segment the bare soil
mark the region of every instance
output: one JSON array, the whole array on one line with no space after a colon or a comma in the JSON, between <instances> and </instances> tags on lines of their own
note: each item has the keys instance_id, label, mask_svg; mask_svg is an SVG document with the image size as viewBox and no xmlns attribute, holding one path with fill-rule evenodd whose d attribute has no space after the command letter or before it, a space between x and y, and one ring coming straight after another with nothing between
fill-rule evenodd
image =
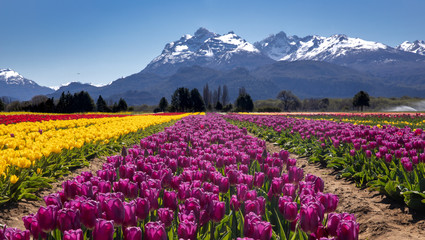
<instances>
[{"instance_id":1,"label":"bare soil","mask_svg":"<svg viewBox=\"0 0 425 240\"><path fill-rule=\"evenodd\" d=\"M301 158L291 153L290 158L297 158L297 167L303 168L305 174L309 173L322 178L325 183L325 187L324 191L338 195L340 200L336 212L343 212L354 213L360 226L360 230L359 239L380 240L400 240L405 239L414 240L425 239L425 214L412 212L405 206L377 192L373 192L366 189L357 188L354 183L343 179L338 179L335 172L331 169L323 167L318 164L314 164L308 163L308 158ZM283 149L272 143L267 142L267 150L270 152L277 152Z\"/></svg>"}]
</instances>

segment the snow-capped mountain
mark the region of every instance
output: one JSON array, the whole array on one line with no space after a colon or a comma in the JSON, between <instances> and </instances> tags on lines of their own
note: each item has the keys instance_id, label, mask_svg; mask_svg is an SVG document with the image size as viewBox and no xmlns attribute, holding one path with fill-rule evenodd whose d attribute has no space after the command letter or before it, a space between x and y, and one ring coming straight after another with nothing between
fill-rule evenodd
<instances>
[{"instance_id":1,"label":"snow-capped mountain","mask_svg":"<svg viewBox=\"0 0 425 240\"><path fill-rule=\"evenodd\" d=\"M42 95L52 93L54 90L50 88L40 86L35 82L31 80L27 79L15 71L11 69L0 69L0 96L5 96L18 99L19 100L27 100L31 99L34 95Z\"/></svg>"},{"instance_id":2,"label":"snow-capped mountain","mask_svg":"<svg viewBox=\"0 0 425 240\"><path fill-rule=\"evenodd\" d=\"M421 40L417 40L413 42L406 41L396 47L396 49L404 51L418 54L423 55L425 56L425 41Z\"/></svg>"},{"instance_id":3,"label":"snow-capped mountain","mask_svg":"<svg viewBox=\"0 0 425 240\"><path fill-rule=\"evenodd\" d=\"M350 54L357 54L363 52L367 52L390 49L390 47L380 43L365 40L358 38L352 38L342 34L334 35L330 37L324 37L315 35L302 38L295 36L287 36L283 31L275 35L272 35L262 41L255 43L255 46L272 59L279 61L287 61L310 60L332 62L338 58Z\"/></svg>"},{"instance_id":4,"label":"snow-capped mountain","mask_svg":"<svg viewBox=\"0 0 425 240\"><path fill-rule=\"evenodd\" d=\"M144 71L151 72L163 75L169 75L176 72L180 68L194 65L207 66L211 68L223 70L231 69L235 67L244 67L250 69L273 62L273 61L259 51L256 47L239 36L232 32L222 35L211 32L204 28L200 28L192 35L187 34L183 36L178 40L167 44L161 54L148 64Z\"/></svg>"},{"instance_id":5,"label":"snow-capped mountain","mask_svg":"<svg viewBox=\"0 0 425 240\"><path fill-rule=\"evenodd\" d=\"M9 69L0 69L0 81L10 85L36 85L36 83L34 81L26 79L23 76L16 72L11 69L7 68Z\"/></svg>"}]
</instances>

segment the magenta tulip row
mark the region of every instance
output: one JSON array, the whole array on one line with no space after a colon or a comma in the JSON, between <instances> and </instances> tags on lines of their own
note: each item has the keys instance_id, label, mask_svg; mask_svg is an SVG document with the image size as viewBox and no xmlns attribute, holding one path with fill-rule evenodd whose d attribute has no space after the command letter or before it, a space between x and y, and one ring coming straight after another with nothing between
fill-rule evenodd
<instances>
[{"instance_id":1,"label":"magenta tulip row","mask_svg":"<svg viewBox=\"0 0 425 240\"><path fill-rule=\"evenodd\" d=\"M192 116L186 117L164 131L141 140L140 144L123 151L122 155L109 157L103 167L94 174L90 172L85 172L71 180L63 182L63 189L44 198L47 207L41 206L37 212L23 218L26 231L7 227L0 231L0 238L13 239L45 238L80 239L91 237L95 239L198 239L210 234L210 239L230 234L231 238L252 239L271 239L273 234L291 236L302 233L312 239L358 239L359 226L354 215L346 213L334 213L338 204L338 196L328 193L323 193L324 183L320 178L309 174L305 176L302 168L296 167L296 159L290 159L287 150L267 155L265 142L248 135L245 129L240 129L228 123L217 115L209 114L205 116ZM229 227L221 227L220 223L230 224L231 216L234 220ZM236 224L239 217L243 218L243 224Z\"/></svg>"}]
</instances>

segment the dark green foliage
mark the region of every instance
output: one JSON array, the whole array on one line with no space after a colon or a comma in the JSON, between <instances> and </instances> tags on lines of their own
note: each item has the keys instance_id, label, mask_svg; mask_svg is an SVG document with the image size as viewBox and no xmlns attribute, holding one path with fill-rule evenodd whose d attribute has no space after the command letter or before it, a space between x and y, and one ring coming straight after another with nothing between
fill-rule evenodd
<instances>
[{"instance_id":1,"label":"dark green foliage","mask_svg":"<svg viewBox=\"0 0 425 240\"><path fill-rule=\"evenodd\" d=\"M183 87L176 89L172 96L171 107L172 110L175 111L180 112L184 112L190 110L191 108L190 93L188 89Z\"/></svg>"},{"instance_id":2,"label":"dark green foliage","mask_svg":"<svg viewBox=\"0 0 425 240\"><path fill-rule=\"evenodd\" d=\"M217 111L221 111L223 108L223 106L220 101L218 101L215 107L215 108Z\"/></svg>"},{"instance_id":3,"label":"dark green foliage","mask_svg":"<svg viewBox=\"0 0 425 240\"><path fill-rule=\"evenodd\" d=\"M363 107L365 106L369 106L369 104L370 98L368 93L364 91L359 91L353 98L353 106L356 107L360 107L361 111L363 111Z\"/></svg>"},{"instance_id":4,"label":"dark green foliage","mask_svg":"<svg viewBox=\"0 0 425 240\"><path fill-rule=\"evenodd\" d=\"M90 112L94 111L95 107L93 99L90 96L87 92L83 91L79 92L72 95L68 92L66 95L63 91L62 93L58 103L56 106L56 111L54 112L65 113L86 112Z\"/></svg>"},{"instance_id":5,"label":"dark green foliage","mask_svg":"<svg viewBox=\"0 0 425 240\"><path fill-rule=\"evenodd\" d=\"M120 98L118 103L118 107L119 111L127 111L128 107L126 101L122 98Z\"/></svg>"},{"instance_id":6,"label":"dark green foliage","mask_svg":"<svg viewBox=\"0 0 425 240\"><path fill-rule=\"evenodd\" d=\"M283 91L279 92L276 98L280 100L281 102L283 111L292 111L297 109L301 107L301 102L297 96L290 91L282 90Z\"/></svg>"},{"instance_id":7,"label":"dark green foliage","mask_svg":"<svg viewBox=\"0 0 425 240\"><path fill-rule=\"evenodd\" d=\"M228 112L232 110L233 109L233 105L230 103L224 106L222 111L224 112Z\"/></svg>"},{"instance_id":8,"label":"dark green foliage","mask_svg":"<svg viewBox=\"0 0 425 240\"><path fill-rule=\"evenodd\" d=\"M205 105L204 101L197 88L195 88L190 91L190 98L192 109L195 112L200 112L205 111Z\"/></svg>"},{"instance_id":9,"label":"dark green foliage","mask_svg":"<svg viewBox=\"0 0 425 240\"><path fill-rule=\"evenodd\" d=\"M277 107L261 107L263 108L259 108L258 107L257 112L281 112L281 109Z\"/></svg>"},{"instance_id":10,"label":"dark green foliage","mask_svg":"<svg viewBox=\"0 0 425 240\"><path fill-rule=\"evenodd\" d=\"M0 101L0 111L4 111L5 109L5 105L2 100L1 98Z\"/></svg>"},{"instance_id":11,"label":"dark green foliage","mask_svg":"<svg viewBox=\"0 0 425 240\"><path fill-rule=\"evenodd\" d=\"M239 91L239 95L235 103L236 107L236 111L243 112L252 112L254 107L254 105L250 95L247 93L246 92L245 88L241 88Z\"/></svg>"},{"instance_id":12,"label":"dark green foliage","mask_svg":"<svg viewBox=\"0 0 425 240\"><path fill-rule=\"evenodd\" d=\"M102 97L100 94L96 103L96 108L98 112L109 112L111 111L107 105L105 101Z\"/></svg>"},{"instance_id":13,"label":"dark green foliage","mask_svg":"<svg viewBox=\"0 0 425 240\"><path fill-rule=\"evenodd\" d=\"M160 100L158 109L160 110L157 112L165 112L165 111L168 107L168 102L166 98L164 97L163 96Z\"/></svg>"}]
</instances>

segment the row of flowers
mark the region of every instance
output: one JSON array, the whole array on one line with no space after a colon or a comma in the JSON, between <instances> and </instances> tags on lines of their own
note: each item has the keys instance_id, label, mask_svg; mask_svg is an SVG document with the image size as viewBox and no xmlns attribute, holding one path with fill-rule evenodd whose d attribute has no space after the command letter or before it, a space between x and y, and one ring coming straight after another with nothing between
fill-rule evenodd
<instances>
[{"instance_id":1,"label":"row of flowers","mask_svg":"<svg viewBox=\"0 0 425 240\"><path fill-rule=\"evenodd\" d=\"M36 198L30 193L41 187L45 187L56 178L68 172L68 168L79 167L87 165L87 160L104 152L110 154L121 149L121 143L130 135L129 140L140 135L145 136L144 129L179 119L190 114L181 115L136 115L125 117L109 117L90 119L85 118L73 120L57 120L42 122L24 122L5 126L0 137L0 204L9 201L18 200L22 198ZM132 140L134 144L140 138Z\"/></svg>"},{"instance_id":2,"label":"row of flowers","mask_svg":"<svg viewBox=\"0 0 425 240\"><path fill-rule=\"evenodd\" d=\"M405 202L409 207L423 211L425 207L424 201L425 197L425 187L424 183L425 173L425 133L420 129L413 130L408 127L400 128L389 125L383 125L382 127L361 125L323 120L312 120L275 116L261 116L233 115L226 118L240 122L248 122L254 125L252 130L271 140L276 141L287 148L292 148L295 152L309 156L309 160L320 162L341 171L341 175L355 180L359 186L369 186L397 200Z\"/></svg>"},{"instance_id":3,"label":"row of flowers","mask_svg":"<svg viewBox=\"0 0 425 240\"><path fill-rule=\"evenodd\" d=\"M269 239L273 238L288 239L358 239L359 226L354 215L346 213L334 213L338 203L338 196L328 193L323 193L324 183L320 178L309 174L305 175L302 168L296 168L296 159L290 159L287 150L271 154L266 152L265 142L248 135L246 129L240 129L224 121L221 116L210 114L206 116L192 116L186 117L164 131L141 140L139 145L123 150L121 155L109 157L103 167L94 174L90 172L84 172L72 180L64 181L62 190L45 198L46 207L40 207L36 214L32 214L23 218L26 231L7 227L0 233L13 240L16 235L28 240L31 234L34 238L75 239L91 238L96 239L177 239Z\"/></svg>"}]
</instances>

